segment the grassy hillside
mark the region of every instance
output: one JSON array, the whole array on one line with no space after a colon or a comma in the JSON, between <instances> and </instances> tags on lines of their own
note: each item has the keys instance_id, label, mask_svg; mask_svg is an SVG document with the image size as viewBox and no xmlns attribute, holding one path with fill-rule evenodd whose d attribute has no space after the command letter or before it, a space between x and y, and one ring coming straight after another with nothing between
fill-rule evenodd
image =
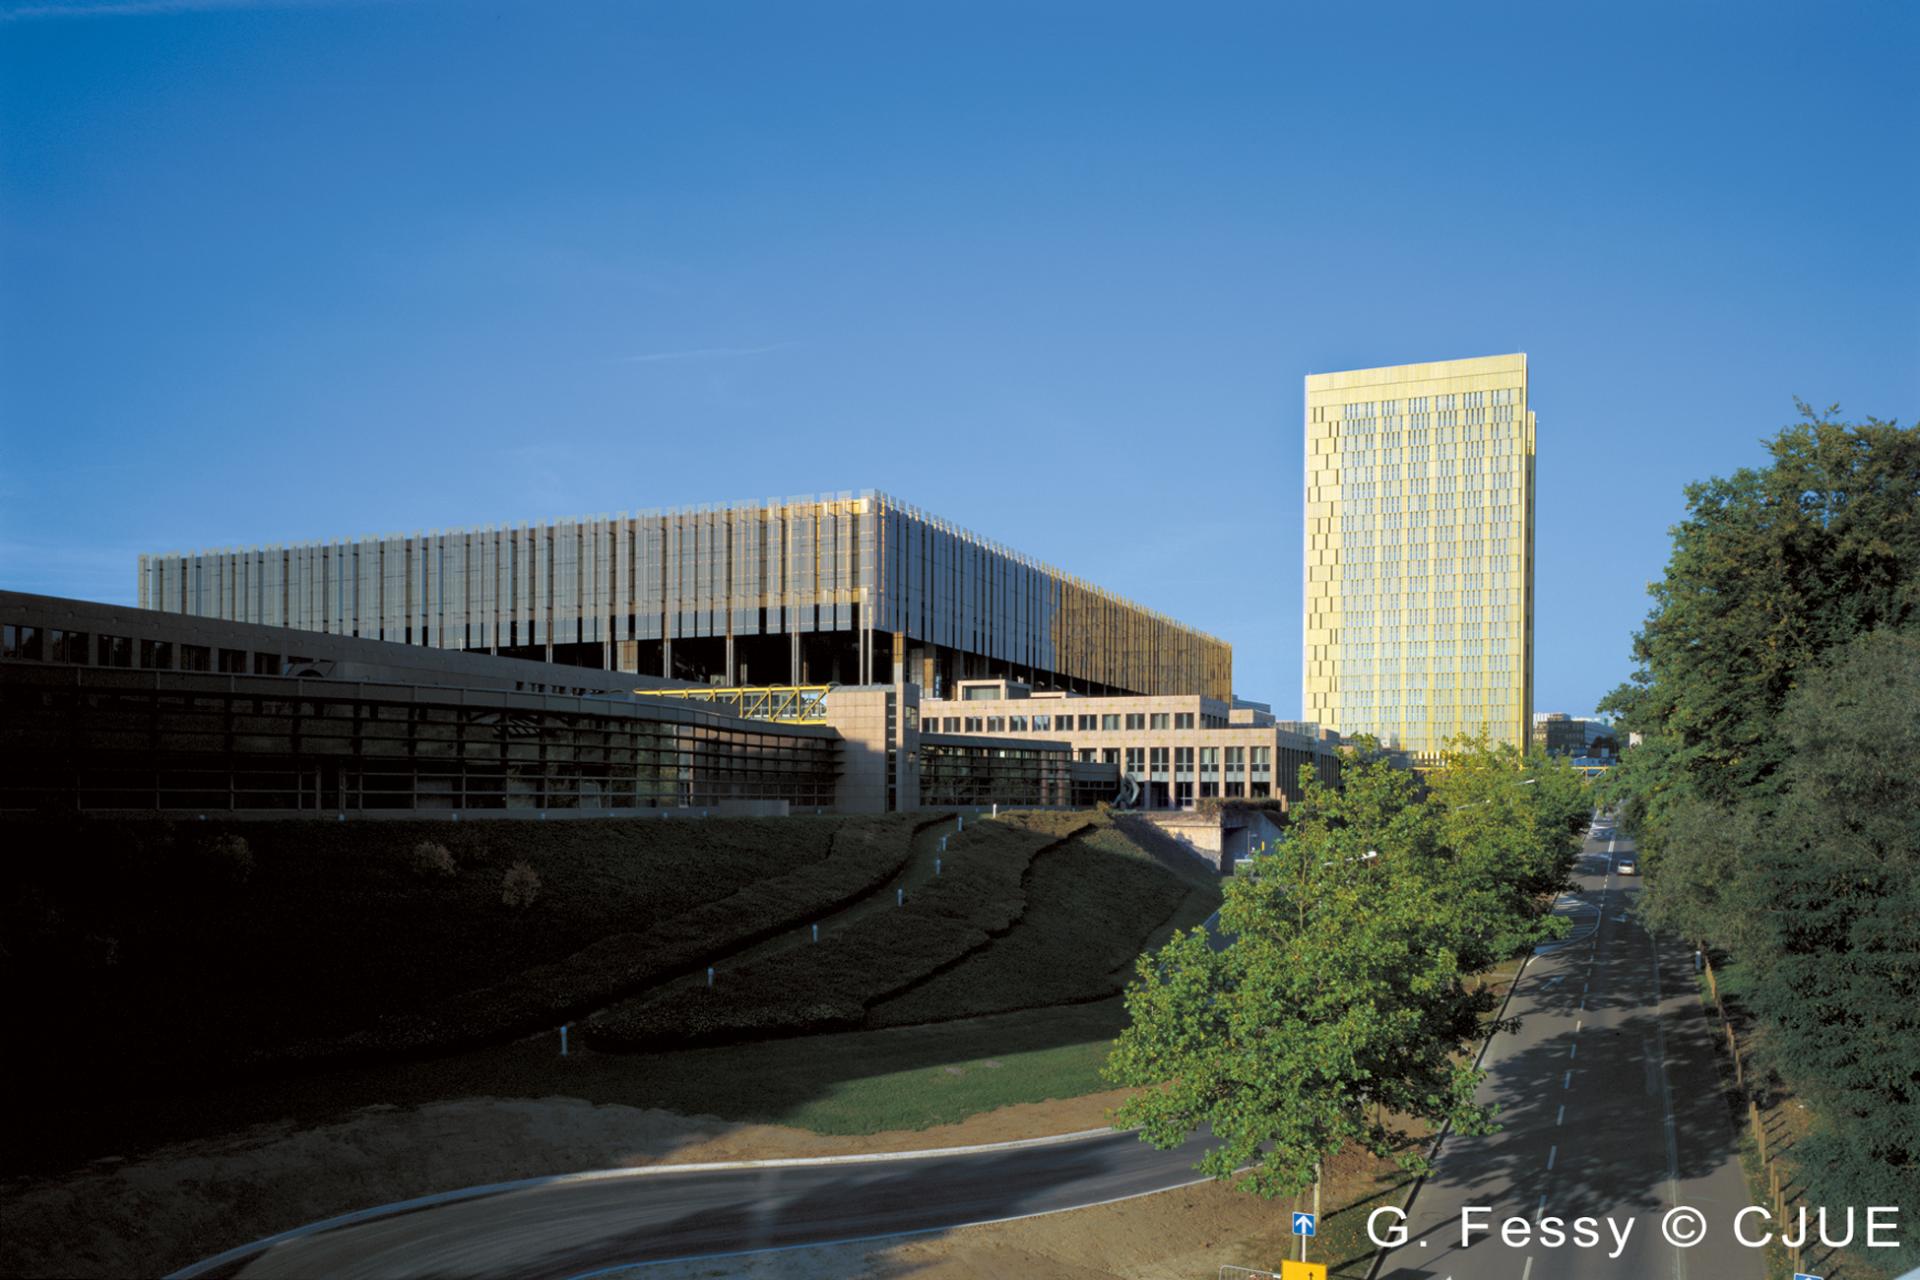
<instances>
[{"instance_id":1,"label":"grassy hillside","mask_svg":"<svg viewBox=\"0 0 1920 1280\"><path fill-rule=\"evenodd\" d=\"M314 1046L446 1004L470 1030L476 1010L502 1008L501 993L462 1005L462 994L517 981L523 1011L594 995L593 973L653 959L660 966L693 963L687 953L780 926L883 884L905 861L914 818L799 818L446 824L283 822L247 824L132 822L8 822L0 831L11 854L0 868L0 985L16 1018L39 1029L29 1053L17 1039L4 1057L9 1079L78 1087L99 1075L230 1062L296 1045ZM620 937L660 944L643 956L607 946ZM520 885L521 906L506 902L510 874ZM733 911L709 910L740 895Z\"/></svg>"},{"instance_id":2,"label":"grassy hillside","mask_svg":"<svg viewBox=\"0 0 1920 1280\"><path fill-rule=\"evenodd\" d=\"M1119 994L1131 977L1134 960L1174 926L1196 924L1212 911L1214 898L1170 872L1109 825L1100 824L1038 854L1026 880L1026 908L1008 932L961 962L874 1005L867 1014L869 1026L909 1025L1044 1006L1086 1002Z\"/></svg>"},{"instance_id":3,"label":"grassy hillside","mask_svg":"<svg viewBox=\"0 0 1920 1280\"><path fill-rule=\"evenodd\" d=\"M1013 924L1027 904L1024 878L1036 854L1062 836L1013 822L979 821L950 837L942 875L914 888L909 901L891 911L877 911L815 943L799 944L728 972L716 986L682 985L623 1002L594 1016L587 1026L589 1042L601 1048L658 1048L860 1027L870 1004L985 947Z\"/></svg>"}]
</instances>

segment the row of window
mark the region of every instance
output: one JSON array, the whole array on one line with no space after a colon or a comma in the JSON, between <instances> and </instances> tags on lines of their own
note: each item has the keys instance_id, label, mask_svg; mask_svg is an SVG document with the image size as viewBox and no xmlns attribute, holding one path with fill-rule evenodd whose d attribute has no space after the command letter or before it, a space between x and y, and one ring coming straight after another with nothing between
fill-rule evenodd
<instances>
[{"instance_id":1,"label":"row of window","mask_svg":"<svg viewBox=\"0 0 1920 1280\"><path fill-rule=\"evenodd\" d=\"M951 733L1075 732L1076 715L1033 714L1026 715L939 717L939 731ZM1108 713L1077 716L1078 732L1114 732L1125 731L1168 730L1192 730L1196 724L1196 713ZM1211 722L1218 718L1208 717L1207 727L1226 727ZM928 716L930 732L937 717Z\"/></svg>"},{"instance_id":2,"label":"row of window","mask_svg":"<svg viewBox=\"0 0 1920 1280\"><path fill-rule=\"evenodd\" d=\"M0 628L0 658L105 667L278 675L286 669L311 664L311 659L297 656L283 659L281 654L156 640L56 628L6 624Z\"/></svg>"}]
</instances>

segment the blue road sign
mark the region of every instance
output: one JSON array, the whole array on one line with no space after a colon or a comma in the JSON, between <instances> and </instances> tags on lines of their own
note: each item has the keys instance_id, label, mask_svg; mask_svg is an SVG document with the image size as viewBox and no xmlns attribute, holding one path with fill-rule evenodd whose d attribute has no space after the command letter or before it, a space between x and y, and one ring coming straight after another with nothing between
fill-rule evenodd
<instances>
[{"instance_id":1,"label":"blue road sign","mask_svg":"<svg viewBox=\"0 0 1920 1280\"><path fill-rule=\"evenodd\" d=\"M1800 1273L1796 1272L1792 1280L1823 1280L1823 1277L1806 1273Z\"/></svg>"},{"instance_id":2,"label":"blue road sign","mask_svg":"<svg viewBox=\"0 0 1920 1280\"><path fill-rule=\"evenodd\" d=\"M1303 1212L1294 1212L1292 1216L1292 1230L1295 1235L1307 1237L1313 1237L1317 1235L1315 1214Z\"/></svg>"}]
</instances>

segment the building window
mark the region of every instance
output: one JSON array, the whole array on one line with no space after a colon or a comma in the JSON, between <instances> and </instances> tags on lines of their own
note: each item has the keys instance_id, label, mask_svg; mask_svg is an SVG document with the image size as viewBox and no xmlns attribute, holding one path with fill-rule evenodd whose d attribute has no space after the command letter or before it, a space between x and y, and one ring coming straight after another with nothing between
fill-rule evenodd
<instances>
[{"instance_id":1,"label":"building window","mask_svg":"<svg viewBox=\"0 0 1920 1280\"><path fill-rule=\"evenodd\" d=\"M1152 713L1151 718L1151 728L1155 730L1167 730L1172 722L1169 713Z\"/></svg>"},{"instance_id":2,"label":"building window","mask_svg":"<svg viewBox=\"0 0 1920 1280\"><path fill-rule=\"evenodd\" d=\"M38 627L6 624L0 634L0 657L15 659L40 660L42 656L42 633Z\"/></svg>"},{"instance_id":3,"label":"building window","mask_svg":"<svg viewBox=\"0 0 1920 1280\"><path fill-rule=\"evenodd\" d=\"M1194 713L1174 713L1174 727L1178 729L1189 730L1194 728L1195 717Z\"/></svg>"},{"instance_id":4,"label":"building window","mask_svg":"<svg viewBox=\"0 0 1920 1280\"><path fill-rule=\"evenodd\" d=\"M1034 731L1043 732L1051 730L1051 720L1049 715L1036 715L1031 718Z\"/></svg>"},{"instance_id":5,"label":"building window","mask_svg":"<svg viewBox=\"0 0 1920 1280\"><path fill-rule=\"evenodd\" d=\"M1143 748L1129 747L1125 749L1126 762L1125 767L1126 773L1137 778L1145 776L1145 753Z\"/></svg>"},{"instance_id":6,"label":"building window","mask_svg":"<svg viewBox=\"0 0 1920 1280\"><path fill-rule=\"evenodd\" d=\"M243 650L221 648L219 652L219 672L230 674L246 674L248 665L248 653Z\"/></svg>"},{"instance_id":7,"label":"building window","mask_svg":"<svg viewBox=\"0 0 1920 1280\"><path fill-rule=\"evenodd\" d=\"M1103 731L1116 732L1120 730L1120 718L1118 714L1102 714L1100 718L1100 727Z\"/></svg>"},{"instance_id":8,"label":"building window","mask_svg":"<svg viewBox=\"0 0 1920 1280\"><path fill-rule=\"evenodd\" d=\"M964 718L964 731L968 733L979 733L983 731L983 721L981 717L969 716Z\"/></svg>"},{"instance_id":9,"label":"building window","mask_svg":"<svg viewBox=\"0 0 1920 1280\"><path fill-rule=\"evenodd\" d=\"M1078 715L1078 730L1083 731L1095 731L1097 721L1096 716L1089 714Z\"/></svg>"},{"instance_id":10,"label":"building window","mask_svg":"<svg viewBox=\"0 0 1920 1280\"><path fill-rule=\"evenodd\" d=\"M173 655L171 642L141 639L140 644L140 666L144 668L157 669L173 669Z\"/></svg>"},{"instance_id":11,"label":"building window","mask_svg":"<svg viewBox=\"0 0 1920 1280\"><path fill-rule=\"evenodd\" d=\"M256 652L253 656L253 673L257 675L278 675L280 671L280 658L278 654Z\"/></svg>"},{"instance_id":12,"label":"building window","mask_svg":"<svg viewBox=\"0 0 1920 1280\"><path fill-rule=\"evenodd\" d=\"M1175 748L1174 755L1176 776L1191 779L1194 771L1194 748L1185 746Z\"/></svg>"},{"instance_id":13,"label":"building window","mask_svg":"<svg viewBox=\"0 0 1920 1280\"><path fill-rule=\"evenodd\" d=\"M1101 748L1100 755L1102 763L1118 766L1119 762L1119 748Z\"/></svg>"},{"instance_id":14,"label":"building window","mask_svg":"<svg viewBox=\"0 0 1920 1280\"><path fill-rule=\"evenodd\" d=\"M1006 729L1006 718L999 716L993 716L986 719L986 731L990 733L1004 733Z\"/></svg>"},{"instance_id":15,"label":"building window","mask_svg":"<svg viewBox=\"0 0 1920 1280\"><path fill-rule=\"evenodd\" d=\"M48 661L84 665L88 662L89 633L50 628L48 632L49 638L49 648Z\"/></svg>"},{"instance_id":16,"label":"building window","mask_svg":"<svg viewBox=\"0 0 1920 1280\"><path fill-rule=\"evenodd\" d=\"M1167 747L1151 747L1150 752L1150 763L1152 777L1157 780L1166 780L1169 764L1169 752Z\"/></svg>"},{"instance_id":17,"label":"building window","mask_svg":"<svg viewBox=\"0 0 1920 1280\"><path fill-rule=\"evenodd\" d=\"M1127 713L1125 719L1125 727L1127 731L1142 731L1146 726L1145 714L1141 713Z\"/></svg>"},{"instance_id":18,"label":"building window","mask_svg":"<svg viewBox=\"0 0 1920 1280\"><path fill-rule=\"evenodd\" d=\"M134 646L130 637L101 634L97 636L97 652L96 665L103 667L129 667L133 666Z\"/></svg>"},{"instance_id":19,"label":"building window","mask_svg":"<svg viewBox=\"0 0 1920 1280\"><path fill-rule=\"evenodd\" d=\"M1088 763L1095 763L1097 753L1095 749L1087 748L1079 751L1078 757L1081 762Z\"/></svg>"},{"instance_id":20,"label":"building window","mask_svg":"<svg viewBox=\"0 0 1920 1280\"><path fill-rule=\"evenodd\" d=\"M1008 727L1010 732L1026 732L1028 727L1027 717L1021 716L1009 716L1008 721Z\"/></svg>"},{"instance_id":21,"label":"building window","mask_svg":"<svg viewBox=\"0 0 1920 1280\"><path fill-rule=\"evenodd\" d=\"M180 651L180 670L204 672L210 670L212 658L211 649L207 646L182 644Z\"/></svg>"}]
</instances>

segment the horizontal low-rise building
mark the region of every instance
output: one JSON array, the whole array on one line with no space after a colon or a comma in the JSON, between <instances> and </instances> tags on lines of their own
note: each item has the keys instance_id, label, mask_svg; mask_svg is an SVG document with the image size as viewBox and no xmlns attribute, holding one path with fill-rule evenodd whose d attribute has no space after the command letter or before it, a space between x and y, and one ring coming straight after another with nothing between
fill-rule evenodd
<instances>
[{"instance_id":1,"label":"horizontal low-rise building","mask_svg":"<svg viewBox=\"0 0 1920 1280\"><path fill-rule=\"evenodd\" d=\"M1039 687L1091 693L1201 693L1224 699L1231 689L1231 647L1212 636L885 495L864 493L316 542L140 556L137 583L141 606L170 613L731 686L783 684L914 684L933 695L968 677L1005 676Z\"/></svg>"},{"instance_id":2,"label":"horizontal low-rise building","mask_svg":"<svg viewBox=\"0 0 1920 1280\"><path fill-rule=\"evenodd\" d=\"M929 731L1019 741L1056 740L1066 745L1077 763L1111 766L1116 773L1118 803L1146 809L1189 808L1202 801L1277 798L1295 802L1301 797L1300 769L1310 768L1316 777L1332 785L1338 779L1340 739L1312 725L1281 724L1267 711L1198 695L1092 697L1045 691L1007 680L960 681L952 699L921 700L921 722Z\"/></svg>"},{"instance_id":3,"label":"horizontal low-rise building","mask_svg":"<svg viewBox=\"0 0 1920 1280\"><path fill-rule=\"evenodd\" d=\"M341 816L565 816L694 812L885 811L958 806L1060 806L1099 788L1061 742L924 733L912 684L731 691L658 678L0 591L0 811Z\"/></svg>"}]
</instances>

